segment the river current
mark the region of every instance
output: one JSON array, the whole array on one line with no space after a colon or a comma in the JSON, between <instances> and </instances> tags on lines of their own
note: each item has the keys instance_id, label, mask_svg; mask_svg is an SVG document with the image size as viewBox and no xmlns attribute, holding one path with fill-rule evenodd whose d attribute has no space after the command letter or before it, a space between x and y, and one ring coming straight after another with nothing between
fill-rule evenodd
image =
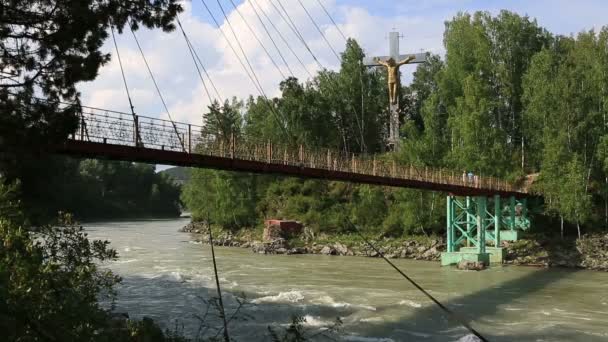
<instances>
[{"instance_id":1,"label":"river current","mask_svg":"<svg viewBox=\"0 0 608 342\"><path fill-rule=\"evenodd\" d=\"M334 322L337 316L343 321L340 339L347 341L459 341L472 340L465 329L452 321L421 293L403 279L381 259L375 258L308 255L256 255L248 249L232 248L215 248L219 274L228 317L238 306L237 297L245 295L246 303L229 326L231 335L237 341L270 341L268 325L280 331L288 326L293 315L304 316L306 333L310 336ZM493 267L482 272L464 271L441 267L436 262L395 260L395 264L403 270L434 296L469 321L471 325L491 341L608 341L608 273L580 270L546 269L527 267ZM191 234L176 232L189 221L178 219L87 223L86 227L91 239L108 239L119 254L119 260L107 265L124 279L119 288L115 311L128 313L133 318L151 317L167 328L177 328L190 337L195 336L204 326L197 317L205 316L206 300L216 295L209 246L194 243ZM205 321L207 326L220 326L212 308ZM320 334L314 340L323 340Z\"/></svg>"}]
</instances>

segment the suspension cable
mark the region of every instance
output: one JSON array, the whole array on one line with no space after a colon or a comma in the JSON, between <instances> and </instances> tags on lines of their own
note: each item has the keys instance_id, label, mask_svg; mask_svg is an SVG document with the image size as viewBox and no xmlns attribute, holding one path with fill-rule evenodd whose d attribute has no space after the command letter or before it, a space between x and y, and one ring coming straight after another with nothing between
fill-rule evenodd
<instances>
[{"instance_id":1,"label":"suspension cable","mask_svg":"<svg viewBox=\"0 0 608 342\"><path fill-rule=\"evenodd\" d=\"M178 17L176 15L177 22L179 27L186 42L191 56L204 89L208 97L210 105L211 103L212 105L213 101L213 100L210 93L205 81L202 75L201 70L198 64L194 54L193 49L189 40Z\"/></svg>"},{"instance_id":2,"label":"suspension cable","mask_svg":"<svg viewBox=\"0 0 608 342\"><path fill-rule=\"evenodd\" d=\"M209 219L209 214L207 214L207 225L209 237L209 242L211 250L216 286L218 297L218 301L220 312L221 317L223 321L223 333L225 342L230 342L230 339L228 331L228 324L226 318L225 310L223 302L221 289L219 280L217 267L213 243L213 238L211 229L211 225Z\"/></svg>"},{"instance_id":3,"label":"suspension cable","mask_svg":"<svg viewBox=\"0 0 608 342\"><path fill-rule=\"evenodd\" d=\"M271 0L270 2L275 9L283 19L288 25L293 32L313 58L319 67L320 69L324 69L323 65L319 61L316 56L312 51L299 31L297 27L291 18L289 14L283 6L281 2L277 0L277 2L286 15L286 18L276 5Z\"/></svg>"},{"instance_id":4,"label":"suspension cable","mask_svg":"<svg viewBox=\"0 0 608 342\"><path fill-rule=\"evenodd\" d=\"M228 37L208 6L205 0L201 0L202 3L219 30L222 34L227 43L235 55L235 56L260 94L265 100L265 102L280 127L283 134L288 135L287 131L272 104L262 88L256 75L243 49L241 44L232 27L219 1L218 4L219 4L225 19L231 29L237 43L243 52L243 56L251 69L251 73L244 63Z\"/></svg>"},{"instance_id":5,"label":"suspension cable","mask_svg":"<svg viewBox=\"0 0 608 342\"><path fill-rule=\"evenodd\" d=\"M328 46L340 63L341 59L340 57L328 40L323 32L318 25L314 19L310 14L308 10L304 5L301 0L297 0L298 2L304 10L308 17L309 18Z\"/></svg>"},{"instance_id":6,"label":"suspension cable","mask_svg":"<svg viewBox=\"0 0 608 342\"><path fill-rule=\"evenodd\" d=\"M363 110L364 112L363 103L363 90L361 87L361 94L362 92L361 101L361 116L360 121L353 104L349 102L348 105L353 111L355 115L356 122L359 129L360 137L361 152L365 152L367 149L364 136L364 131ZM298 0L299 3L304 10L308 17L331 50L340 63L341 59L332 46L320 28L317 23L308 10L304 5L301 0ZM321 5L329 17L329 14L321 3ZM330 17L331 21L335 26L335 21ZM362 83L362 74L360 69L360 77ZM299 37L302 37L301 33ZM288 12L284 9L286 13Z\"/></svg>"},{"instance_id":7,"label":"suspension cable","mask_svg":"<svg viewBox=\"0 0 608 342\"><path fill-rule=\"evenodd\" d=\"M302 43L322 70L326 68L321 64L308 45L300 31L295 24L288 12L279 0L277 2L283 11L285 16L281 12L274 3L275 2L271 1L270 2L274 8L279 14ZM355 120L359 130L363 139L363 134L362 134L364 122L360 120L356 111L352 103L348 100L347 105L353 112L355 116ZM339 88L337 82L328 76L328 81L333 84L334 88ZM361 140L360 143L362 152L366 149L364 140ZM346 131L343 126L342 130L342 134L345 135ZM343 148L347 149L346 144ZM358 140L360 138L354 138ZM345 140L345 137L342 138ZM305 7L305 11L307 11ZM314 19L312 19L314 23Z\"/></svg>"},{"instance_id":8,"label":"suspension cable","mask_svg":"<svg viewBox=\"0 0 608 342\"><path fill-rule=\"evenodd\" d=\"M129 89L124 71L124 70L117 43L115 36L114 27L113 23L110 25L111 33L115 49L121 73L123 82L128 99L131 112L133 117L134 123L136 123L137 117L134 110L134 106L131 98ZM140 134L139 129L135 129L136 146L143 146Z\"/></svg>"},{"instance_id":9,"label":"suspension cable","mask_svg":"<svg viewBox=\"0 0 608 342\"><path fill-rule=\"evenodd\" d=\"M261 93L261 89L260 88L252 76L249 69L245 65L242 60L240 56L237 52L232 43L226 34L210 9L204 0L200 0L204 6L217 27L221 33L240 64L243 68L257 90Z\"/></svg>"},{"instance_id":10,"label":"suspension cable","mask_svg":"<svg viewBox=\"0 0 608 342\"><path fill-rule=\"evenodd\" d=\"M171 116L170 112L166 103L159 88L155 78L147 61L147 60L135 33L130 25L128 25L136 43L148 72L152 80L161 101L163 105L176 134L176 136L184 152L186 151L184 143L178 130L176 125Z\"/></svg>"},{"instance_id":11,"label":"suspension cable","mask_svg":"<svg viewBox=\"0 0 608 342\"><path fill-rule=\"evenodd\" d=\"M317 2L334 25L337 29L340 34L345 41L347 41L348 40L345 35L335 21L326 8L322 3L320 0L317 0Z\"/></svg>"},{"instance_id":12,"label":"suspension cable","mask_svg":"<svg viewBox=\"0 0 608 342\"><path fill-rule=\"evenodd\" d=\"M244 50L240 41L222 5L221 4L220 0L216 0L219 6L225 20L232 34L235 39L238 46L242 54L244 59L249 67L256 82L260 88L261 91L265 98L265 93L257 76L248 57Z\"/></svg>"},{"instance_id":13,"label":"suspension cable","mask_svg":"<svg viewBox=\"0 0 608 342\"><path fill-rule=\"evenodd\" d=\"M230 1L234 8L237 13L245 24L248 29L252 34L256 40L260 45L266 54L269 58L271 62L279 72L284 80L285 79L286 79L285 75L280 68L266 47L257 35L249 23L236 5L233 0L230 0ZM290 75L293 76L293 74Z\"/></svg>"},{"instance_id":14,"label":"suspension cable","mask_svg":"<svg viewBox=\"0 0 608 342\"><path fill-rule=\"evenodd\" d=\"M183 32L191 48L193 53L207 78L219 100L219 101L223 103L223 101L222 97L205 66L198 54L188 35L182 27L182 32Z\"/></svg>"},{"instance_id":15,"label":"suspension cable","mask_svg":"<svg viewBox=\"0 0 608 342\"><path fill-rule=\"evenodd\" d=\"M253 4L253 1L250 1L249 4L252 9L258 20L262 26L266 34L269 38L275 48L283 63L288 70L292 77L295 77L293 72L276 43L265 24L262 20L259 14ZM232 1L234 6L234 4L233 0L231 0L231 3Z\"/></svg>"},{"instance_id":16,"label":"suspension cable","mask_svg":"<svg viewBox=\"0 0 608 342\"><path fill-rule=\"evenodd\" d=\"M292 54L297 60L301 66L303 68L310 78L314 78L312 74L291 46L289 42L277 27L263 8L263 7L258 4L256 0L251 0L250 4L255 11L256 5L264 17L271 25L275 31Z\"/></svg>"},{"instance_id":17,"label":"suspension cable","mask_svg":"<svg viewBox=\"0 0 608 342\"><path fill-rule=\"evenodd\" d=\"M484 342L489 341L484 337L469 324L458 314L447 307L425 290L411 278L402 271L395 265L375 246L363 235L359 228L355 225L347 218L347 223L354 228L357 233L364 241L367 245L371 248L394 269L404 278L420 291L446 313L451 318L458 322L463 326L470 332Z\"/></svg>"}]
</instances>

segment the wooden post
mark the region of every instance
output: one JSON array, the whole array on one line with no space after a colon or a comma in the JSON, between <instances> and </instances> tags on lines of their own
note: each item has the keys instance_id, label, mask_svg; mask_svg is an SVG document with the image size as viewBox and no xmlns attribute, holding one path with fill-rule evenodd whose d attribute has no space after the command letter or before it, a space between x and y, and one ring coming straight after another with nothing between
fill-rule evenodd
<instances>
[{"instance_id":1,"label":"wooden post","mask_svg":"<svg viewBox=\"0 0 608 342\"><path fill-rule=\"evenodd\" d=\"M81 122L80 123L80 140L83 141L84 141L84 131L85 131L84 127L85 123L84 121L84 117L82 113L80 113Z\"/></svg>"},{"instance_id":2,"label":"wooden post","mask_svg":"<svg viewBox=\"0 0 608 342\"><path fill-rule=\"evenodd\" d=\"M374 154L373 161L372 172L375 177L377 174L377 164L375 155Z\"/></svg>"},{"instance_id":3,"label":"wooden post","mask_svg":"<svg viewBox=\"0 0 608 342\"><path fill-rule=\"evenodd\" d=\"M233 160L235 157L235 139L233 131L231 134L230 143L231 147L230 145L231 150L230 152L230 156Z\"/></svg>"},{"instance_id":4,"label":"wooden post","mask_svg":"<svg viewBox=\"0 0 608 342\"><path fill-rule=\"evenodd\" d=\"M137 147L139 147L139 131L138 116L136 115L134 115L134 133L133 131L134 137L133 135L134 145Z\"/></svg>"},{"instance_id":5,"label":"wooden post","mask_svg":"<svg viewBox=\"0 0 608 342\"><path fill-rule=\"evenodd\" d=\"M267 149L266 153L267 159L267 163L271 163L271 159L272 151L270 140L268 140L267 143Z\"/></svg>"},{"instance_id":6,"label":"wooden post","mask_svg":"<svg viewBox=\"0 0 608 342\"><path fill-rule=\"evenodd\" d=\"M192 138L191 140L192 135L191 128L191 124L188 124L188 152L191 153L192 153Z\"/></svg>"}]
</instances>

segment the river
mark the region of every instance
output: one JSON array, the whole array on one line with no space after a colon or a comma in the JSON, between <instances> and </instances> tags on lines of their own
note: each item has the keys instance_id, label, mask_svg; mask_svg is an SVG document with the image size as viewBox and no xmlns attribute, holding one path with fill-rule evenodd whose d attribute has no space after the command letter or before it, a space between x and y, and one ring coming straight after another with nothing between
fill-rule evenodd
<instances>
[{"instance_id":1,"label":"river","mask_svg":"<svg viewBox=\"0 0 608 342\"><path fill-rule=\"evenodd\" d=\"M304 317L306 334L312 335L324 327L331 325L338 316L343 321L340 339L347 341L455 341L468 339L466 330L446 317L430 300L403 279L381 259L374 258L309 255L258 255L245 248L216 248L216 257L228 316L238 307L237 296L245 294L247 303L229 326L232 337L237 341L270 341L267 327L272 326L279 331L286 328L293 314ZM491 341L608 341L608 273L581 270L543 269L527 267L493 267L482 272L464 271L441 267L436 262L395 260L396 264L438 299L470 321L473 326ZM203 316L207 306L204 300L216 296L209 246L194 243L190 235L176 231L188 223L187 219L87 223L86 227L91 238L109 240L121 258L107 266L124 278L119 288L115 311L129 313L131 317L150 316L166 327L177 328L187 335L194 337L202 326L196 316ZM211 310L206 325L219 326L219 322ZM318 334L314 340L324 340Z\"/></svg>"}]
</instances>

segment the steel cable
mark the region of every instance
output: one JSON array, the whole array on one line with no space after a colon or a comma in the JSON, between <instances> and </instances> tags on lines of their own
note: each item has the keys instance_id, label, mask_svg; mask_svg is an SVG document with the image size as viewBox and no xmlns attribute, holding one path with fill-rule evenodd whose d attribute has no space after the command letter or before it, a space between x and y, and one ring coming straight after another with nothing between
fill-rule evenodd
<instances>
[{"instance_id":1,"label":"steel cable","mask_svg":"<svg viewBox=\"0 0 608 342\"><path fill-rule=\"evenodd\" d=\"M466 328L467 330L484 342L488 341L485 337L478 332L459 315L447 307L425 290L411 278L402 271L395 265L377 248L362 234L358 227L354 224L347 218L348 224L352 226L360 237L362 238L367 245L371 248L394 269L404 278L408 281L447 314L448 316L456 321Z\"/></svg>"},{"instance_id":2,"label":"steel cable","mask_svg":"<svg viewBox=\"0 0 608 342\"><path fill-rule=\"evenodd\" d=\"M280 116L275 110L271 102L266 95L253 69L231 24L219 0L217 0L226 22L231 30L236 41L239 46L244 58L251 69L251 73L242 61L239 55L226 34L221 28L221 26L208 6L205 0L201 0L205 8L220 31L242 67L244 68L247 74L260 94L265 100L267 106L273 115L279 126L283 134L289 135L285 126L280 118Z\"/></svg>"},{"instance_id":3,"label":"steel cable","mask_svg":"<svg viewBox=\"0 0 608 342\"><path fill-rule=\"evenodd\" d=\"M298 55L291 46L289 42L277 27L263 8L263 7L258 4L256 0L250 0L250 4L256 13L257 15L257 11L255 11L256 5L264 17L271 25L283 42L285 44L292 54L297 60L302 67L311 79L313 77L312 73L308 69Z\"/></svg>"},{"instance_id":4,"label":"steel cable","mask_svg":"<svg viewBox=\"0 0 608 342\"><path fill-rule=\"evenodd\" d=\"M132 100L123 67L122 60L120 56L119 50L115 36L114 27L113 23L110 25L111 33L112 37L121 73L123 82L128 99L131 112L132 115L135 123L136 120L136 115L134 110L134 106ZM139 130L135 129L136 137L136 146L143 146L140 135Z\"/></svg>"},{"instance_id":5,"label":"steel cable","mask_svg":"<svg viewBox=\"0 0 608 342\"><path fill-rule=\"evenodd\" d=\"M148 63L142 48L136 35L131 26L129 24L129 28L133 36L135 41L143 60L147 70L152 80L161 101L166 111L168 117L174 129L177 138L184 152L186 151L186 149L183 141L175 123L172 118L170 112L154 76Z\"/></svg>"},{"instance_id":6,"label":"steel cable","mask_svg":"<svg viewBox=\"0 0 608 342\"><path fill-rule=\"evenodd\" d=\"M286 79L285 75L280 68L268 50L259 38L249 23L241 13L237 6L234 2L235 1L231 0L230 1L234 8L237 13L245 24L256 40L260 45L266 54L269 58L271 62L279 72L284 80L285 79ZM293 76L293 73L290 75Z\"/></svg>"}]
</instances>

